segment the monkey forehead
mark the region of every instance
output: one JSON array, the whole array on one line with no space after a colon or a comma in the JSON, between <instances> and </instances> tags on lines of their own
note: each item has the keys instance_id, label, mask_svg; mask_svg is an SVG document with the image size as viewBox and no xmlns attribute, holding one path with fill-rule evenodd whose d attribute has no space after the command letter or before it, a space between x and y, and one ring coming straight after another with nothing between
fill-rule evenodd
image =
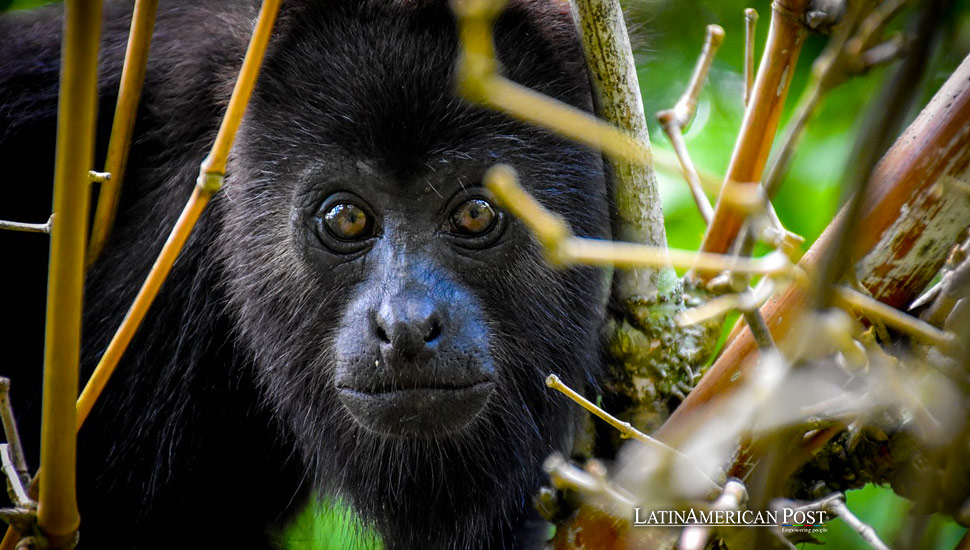
<instances>
[{"instance_id":1,"label":"monkey forehead","mask_svg":"<svg viewBox=\"0 0 970 550\"><path fill-rule=\"evenodd\" d=\"M383 161L387 170L396 171L427 162L447 151L475 149L549 149L549 134L515 122L508 117L465 102L455 93L455 70L458 48L454 17L445 1L404 2L344 1L302 3L284 17L257 87L249 117L257 132L280 143L336 145L362 156ZM534 7L549 3L540 0L512 8L497 22L495 35L499 58L511 79L587 110L592 102L579 44L571 33L562 32L566 19Z\"/></svg>"}]
</instances>

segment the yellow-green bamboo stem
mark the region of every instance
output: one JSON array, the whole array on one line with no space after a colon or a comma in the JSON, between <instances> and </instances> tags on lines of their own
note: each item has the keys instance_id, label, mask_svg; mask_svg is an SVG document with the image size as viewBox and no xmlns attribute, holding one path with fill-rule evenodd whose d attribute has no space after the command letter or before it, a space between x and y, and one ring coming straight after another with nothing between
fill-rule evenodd
<instances>
[{"instance_id":1,"label":"yellow-green bamboo stem","mask_svg":"<svg viewBox=\"0 0 970 550\"><path fill-rule=\"evenodd\" d=\"M728 271L737 274L764 274L779 275L791 273L792 264L782 252L775 252L761 258L754 259L750 258L680 250L643 244L576 237L562 217L546 209L533 197L521 187L514 169L506 165L496 165L488 170L484 177L485 185L503 208L524 222L543 247L547 257L551 263L563 265L578 264L623 267L621 268L648 267L660 268L670 266L681 268L692 268L698 272L713 273Z\"/></svg>"},{"instance_id":2,"label":"yellow-green bamboo stem","mask_svg":"<svg viewBox=\"0 0 970 550\"><path fill-rule=\"evenodd\" d=\"M77 402L77 428L82 425L131 341L210 198L220 189L224 176L227 158L256 81L276 17L281 0L265 0L263 4L239 75L216 139L211 151L202 164L199 180L190 198L121 325L113 337Z\"/></svg>"},{"instance_id":3,"label":"yellow-green bamboo stem","mask_svg":"<svg viewBox=\"0 0 970 550\"><path fill-rule=\"evenodd\" d=\"M121 325L113 337L77 401L76 428L80 429L90 412L145 316L150 306L168 275L175 260L183 247L213 192L205 191L201 186L197 186L180 216Z\"/></svg>"},{"instance_id":4,"label":"yellow-green bamboo stem","mask_svg":"<svg viewBox=\"0 0 970 550\"><path fill-rule=\"evenodd\" d=\"M627 133L581 110L508 80L499 73L492 38L492 23L504 6L504 0L476 0L455 3L454 7L458 20L460 43L462 50L459 61L459 91L468 99L504 112L517 119L549 129L559 134L633 164L645 164L651 161L649 146Z\"/></svg>"},{"instance_id":5,"label":"yellow-green bamboo stem","mask_svg":"<svg viewBox=\"0 0 970 550\"><path fill-rule=\"evenodd\" d=\"M121 187L126 166L138 107L144 81L153 27L159 0L136 0L132 18L119 91L104 170L112 176L101 183L86 261L89 266L100 254L113 226L121 191Z\"/></svg>"},{"instance_id":6,"label":"yellow-green bamboo stem","mask_svg":"<svg viewBox=\"0 0 970 550\"><path fill-rule=\"evenodd\" d=\"M231 99L209 156L202 163L203 172L207 174L224 174L229 153L242 119L257 78L280 4L282 0L264 0L255 28L244 59L243 65L234 87Z\"/></svg>"},{"instance_id":7,"label":"yellow-green bamboo stem","mask_svg":"<svg viewBox=\"0 0 970 550\"><path fill-rule=\"evenodd\" d=\"M85 243L89 201L88 173L93 161L97 92L97 59L101 20L101 0L66 0L58 113L54 192L54 222L52 226L46 323L40 464L46 474L39 487L38 526L51 548L72 548L80 521L76 496L76 462L75 401L78 389Z\"/></svg>"}]
</instances>

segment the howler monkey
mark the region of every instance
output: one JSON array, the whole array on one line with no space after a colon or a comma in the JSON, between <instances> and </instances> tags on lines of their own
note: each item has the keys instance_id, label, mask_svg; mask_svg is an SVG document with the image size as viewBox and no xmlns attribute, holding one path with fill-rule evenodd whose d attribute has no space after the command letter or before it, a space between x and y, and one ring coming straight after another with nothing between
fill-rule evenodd
<instances>
[{"instance_id":1,"label":"howler monkey","mask_svg":"<svg viewBox=\"0 0 970 550\"><path fill-rule=\"evenodd\" d=\"M231 156L226 185L206 212L91 418L79 435L81 548L254 548L272 546L291 515L315 495L340 495L381 535L387 549L533 548L543 540L530 500L541 480L541 462L551 451L567 448L575 409L543 387L544 376L553 371L580 388L595 376L601 362L599 332L608 294L608 275L589 268L553 269L524 225L500 210L480 183L485 170L499 161L514 166L529 191L584 236L609 237L607 182L598 152L463 100L455 94L457 45L455 16L443 0L285 0L261 73ZM87 275L81 380L87 376L125 312L195 183L199 165L211 145L255 21L257 2L161 0L117 223L106 249ZM48 217L60 49L61 7L5 14L0 21L0 164L4 171L0 216L38 222ZM565 1L517 0L509 5L494 29L498 55L507 77L587 111L593 103L583 57ZM36 450L46 236L3 234L3 374L9 376L29 450ZM98 159L104 159L132 4L107 3L101 50Z\"/></svg>"}]
</instances>

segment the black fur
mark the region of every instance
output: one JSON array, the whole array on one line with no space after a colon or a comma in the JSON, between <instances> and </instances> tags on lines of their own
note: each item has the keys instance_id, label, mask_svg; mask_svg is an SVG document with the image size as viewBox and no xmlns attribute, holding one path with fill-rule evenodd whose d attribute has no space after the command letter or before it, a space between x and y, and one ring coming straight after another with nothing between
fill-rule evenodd
<instances>
[{"instance_id":1,"label":"black fur","mask_svg":"<svg viewBox=\"0 0 970 550\"><path fill-rule=\"evenodd\" d=\"M584 235L609 236L605 177L597 153L458 99L454 94L455 28L450 9L440 0L320 0L284 3L262 73L231 157L227 184L208 209L80 437L79 459L82 548L253 548L271 545L281 526L317 492L342 495L381 534L388 549L534 547L537 543L530 503L545 455L567 446L574 409L543 386L545 374L553 371L580 387L600 369L598 335L609 285L601 272L589 269L553 270L520 222L510 219L495 245L472 252L441 243L434 231L407 217L398 257L379 235L373 248L354 259L338 258L318 246L307 221L331 190L380 189L382 204L414 212L454 187L476 187L484 170L495 161L512 164L532 193ZM162 2L118 220L106 251L88 275L82 375L89 373L135 294L195 182L199 164L209 150L258 10L252 2ZM460 431L409 438L379 435L359 425L337 397L334 382L340 337L370 330L352 311L396 283L388 258L399 258L422 279L457 296L448 314L487 333L486 355L495 372L495 389L474 421ZM2 218L42 222L48 214L59 51L60 10L47 8L0 18L0 166L9 167L0 208ZM568 13L558 1L513 2L497 26L498 53L510 78L587 110L591 95ZM5 365L30 451L36 448L45 244L43 236L3 234L3 256L16 265L2 273ZM106 5L101 68L99 159L103 159L127 32L130 4ZM34 301L15 307L25 295Z\"/></svg>"}]
</instances>

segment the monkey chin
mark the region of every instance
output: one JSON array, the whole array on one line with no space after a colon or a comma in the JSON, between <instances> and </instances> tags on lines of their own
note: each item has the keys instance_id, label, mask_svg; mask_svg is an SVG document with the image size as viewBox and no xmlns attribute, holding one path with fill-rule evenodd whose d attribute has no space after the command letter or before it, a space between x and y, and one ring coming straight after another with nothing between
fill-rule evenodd
<instances>
[{"instance_id":1,"label":"monkey chin","mask_svg":"<svg viewBox=\"0 0 970 550\"><path fill-rule=\"evenodd\" d=\"M339 398L358 424L371 432L384 436L427 439L434 439L446 434L460 432L482 412L496 384L488 379L459 387L424 387L372 389L365 390L346 387L338 387Z\"/></svg>"}]
</instances>

